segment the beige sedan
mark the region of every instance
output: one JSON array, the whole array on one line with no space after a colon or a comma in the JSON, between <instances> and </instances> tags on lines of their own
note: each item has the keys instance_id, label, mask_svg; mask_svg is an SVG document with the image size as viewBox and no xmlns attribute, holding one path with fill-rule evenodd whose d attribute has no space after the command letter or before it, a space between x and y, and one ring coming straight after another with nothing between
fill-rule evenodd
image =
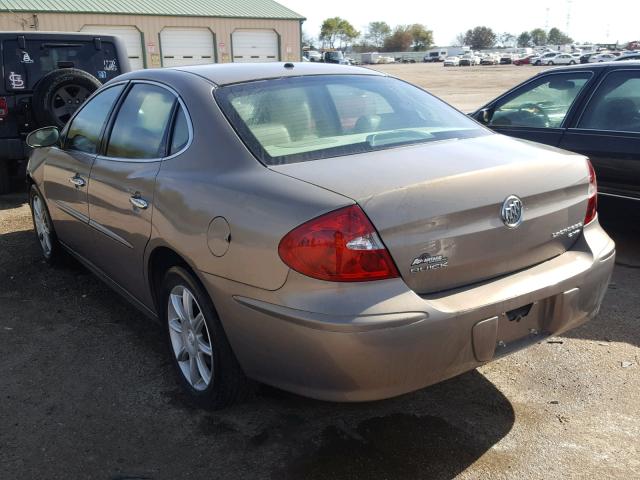
<instances>
[{"instance_id":1,"label":"beige sedan","mask_svg":"<svg viewBox=\"0 0 640 480\"><path fill-rule=\"evenodd\" d=\"M162 323L180 384L203 406L221 408L247 395L252 379L315 398L338 401L361 401L385 398L420 389L580 324L597 314L614 265L615 245L597 222L595 176L587 158L495 134L419 88L371 70L339 65L273 63L246 65L216 65L132 72L107 83L79 110L61 132L52 127L33 132L27 141L35 148L29 163L30 198L36 231L46 261L57 262L68 251L145 313Z\"/></svg>"}]
</instances>

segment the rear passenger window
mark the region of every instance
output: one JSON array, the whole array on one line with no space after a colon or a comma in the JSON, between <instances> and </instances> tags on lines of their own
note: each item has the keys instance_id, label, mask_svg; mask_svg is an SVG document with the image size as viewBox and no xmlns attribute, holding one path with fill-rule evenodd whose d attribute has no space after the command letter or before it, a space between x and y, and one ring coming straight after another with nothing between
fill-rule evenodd
<instances>
[{"instance_id":1,"label":"rear passenger window","mask_svg":"<svg viewBox=\"0 0 640 480\"><path fill-rule=\"evenodd\" d=\"M165 89L152 84L136 84L131 89L119 110L111 134L107 150L107 156L134 159L150 159L164 156L166 132L170 119L173 105L176 100L174 95Z\"/></svg>"},{"instance_id":2,"label":"rear passenger window","mask_svg":"<svg viewBox=\"0 0 640 480\"><path fill-rule=\"evenodd\" d=\"M640 132L640 71L621 71L610 73L596 91L589 103L579 123L578 128L628 132Z\"/></svg>"},{"instance_id":3,"label":"rear passenger window","mask_svg":"<svg viewBox=\"0 0 640 480\"><path fill-rule=\"evenodd\" d=\"M71 122L68 132L66 136L65 145L67 149L79 151L91 154L96 153L100 139L100 135L113 105L123 89L125 85L119 85L104 90L87 102Z\"/></svg>"},{"instance_id":4,"label":"rear passenger window","mask_svg":"<svg viewBox=\"0 0 640 480\"><path fill-rule=\"evenodd\" d=\"M187 145L189 138L189 132L187 119L182 107L179 107L176 116L171 139L171 144L169 154L170 155L177 153Z\"/></svg>"}]
</instances>

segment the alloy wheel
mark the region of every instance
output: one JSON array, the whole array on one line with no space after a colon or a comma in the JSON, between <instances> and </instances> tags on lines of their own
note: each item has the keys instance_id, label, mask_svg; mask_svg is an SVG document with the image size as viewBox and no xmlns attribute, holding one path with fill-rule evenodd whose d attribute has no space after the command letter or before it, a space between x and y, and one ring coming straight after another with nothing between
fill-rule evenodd
<instances>
[{"instance_id":1,"label":"alloy wheel","mask_svg":"<svg viewBox=\"0 0 640 480\"><path fill-rule=\"evenodd\" d=\"M34 220L36 231L44 256L49 257L52 251L52 247L51 230L46 210L39 195L35 195L32 200L32 204Z\"/></svg>"},{"instance_id":2,"label":"alloy wheel","mask_svg":"<svg viewBox=\"0 0 640 480\"><path fill-rule=\"evenodd\" d=\"M72 84L68 85L65 85L56 90L51 101L51 111L55 118L63 125L67 122L76 110L84 103L91 93L88 89L83 86Z\"/></svg>"},{"instance_id":3,"label":"alloy wheel","mask_svg":"<svg viewBox=\"0 0 640 480\"><path fill-rule=\"evenodd\" d=\"M185 285L176 285L171 291L168 298L167 313L167 318L172 349L183 376L194 389L201 391L206 389L213 380L213 352L211 339L204 315L193 293Z\"/></svg>"}]
</instances>

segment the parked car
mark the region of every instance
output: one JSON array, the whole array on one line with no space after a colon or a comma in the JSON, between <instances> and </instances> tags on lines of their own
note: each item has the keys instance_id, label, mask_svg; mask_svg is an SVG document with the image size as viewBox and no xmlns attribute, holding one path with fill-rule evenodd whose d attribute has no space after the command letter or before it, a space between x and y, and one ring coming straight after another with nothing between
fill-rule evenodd
<instances>
[{"instance_id":1,"label":"parked car","mask_svg":"<svg viewBox=\"0 0 640 480\"><path fill-rule=\"evenodd\" d=\"M498 62L502 65L508 64L512 64L513 60L513 56L510 54L502 54L500 58L500 62Z\"/></svg>"},{"instance_id":2,"label":"parked car","mask_svg":"<svg viewBox=\"0 0 640 480\"><path fill-rule=\"evenodd\" d=\"M574 65L578 63L579 59L577 60L573 55L564 53L563 54L559 54L546 60L546 65Z\"/></svg>"},{"instance_id":3,"label":"parked car","mask_svg":"<svg viewBox=\"0 0 640 480\"><path fill-rule=\"evenodd\" d=\"M585 53L580 56L580 62L581 64L590 63L590 58L598 54L598 52L587 52L589 53Z\"/></svg>"},{"instance_id":4,"label":"parked car","mask_svg":"<svg viewBox=\"0 0 640 480\"><path fill-rule=\"evenodd\" d=\"M640 200L640 62L628 61L565 67L544 71L490 102L472 115L499 133L547 144L583 154L590 158L598 175L599 193L636 201Z\"/></svg>"},{"instance_id":5,"label":"parked car","mask_svg":"<svg viewBox=\"0 0 640 480\"><path fill-rule=\"evenodd\" d=\"M635 52L637 53L630 53L625 55L621 55L613 61L619 61L636 60L640 60L640 52Z\"/></svg>"},{"instance_id":6,"label":"parked car","mask_svg":"<svg viewBox=\"0 0 640 480\"><path fill-rule=\"evenodd\" d=\"M115 78L88 100L61 131L52 126L30 133L29 142L36 149L29 160L30 201L38 240L46 261L55 262L64 247L165 328L170 355L181 384L194 401L219 409L246 394L250 378L310 397L341 401L373 400L406 393L463 372L586 321L597 313L613 268L615 247L596 219L596 181L586 158L497 135L419 88L370 69L310 63L220 64L134 72Z\"/></svg>"},{"instance_id":7,"label":"parked car","mask_svg":"<svg viewBox=\"0 0 640 480\"><path fill-rule=\"evenodd\" d=\"M0 32L0 68L4 73L4 80L0 86L0 194L9 191L11 177L24 177L28 150L24 142L26 135L39 126L55 125L61 128L83 101L104 82L130 70L125 47L116 36L58 32L19 32Z\"/></svg>"},{"instance_id":8,"label":"parked car","mask_svg":"<svg viewBox=\"0 0 640 480\"><path fill-rule=\"evenodd\" d=\"M344 65L348 65L349 61L345 57L342 51L337 50L335 51L327 51L323 53L322 61L325 63L339 64Z\"/></svg>"},{"instance_id":9,"label":"parked car","mask_svg":"<svg viewBox=\"0 0 640 480\"><path fill-rule=\"evenodd\" d=\"M536 66L543 65L547 65L550 59L551 59L558 55L558 52L548 52L531 59L531 64Z\"/></svg>"},{"instance_id":10,"label":"parked car","mask_svg":"<svg viewBox=\"0 0 640 480\"><path fill-rule=\"evenodd\" d=\"M513 64L516 65L527 65L531 63L532 59L536 57L536 55L530 54L513 60Z\"/></svg>"},{"instance_id":11,"label":"parked car","mask_svg":"<svg viewBox=\"0 0 640 480\"><path fill-rule=\"evenodd\" d=\"M486 55L481 58L480 63L482 65L498 65L500 60L498 56L492 55Z\"/></svg>"},{"instance_id":12,"label":"parked car","mask_svg":"<svg viewBox=\"0 0 640 480\"><path fill-rule=\"evenodd\" d=\"M322 54L319 52L314 50L310 50L304 52L303 56L307 58L310 62L318 62L322 61Z\"/></svg>"},{"instance_id":13,"label":"parked car","mask_svg":"<svg viewBox=\"0 0 640 480\"><path fill-rule=\"evenodd\" d=\"M458 66L473 66L478 65L480 62L480 58L474 55L465 55L459 58Z\"/></svg>"},{"instance_id":14,"label":"parked car","mask_svg":"<svg viewBox=\"0 0 640 480\"><path fill-rule=\"evenodd\" d=\"M589 58L589 63L592 63L607 62L616 60L619 57L612 53L600 53Z\"/></svg>"},{"instance_id":15,"label":"parked car","mask_svg":"<svg viewBox=\"0 0 640 480\"><path fill-rule=\"evenodd\" d=\"M456 56L450 56L445 59L443 65L444 67L455 66L459 66L460 62L460 58Z\"/></svg>"}]
</instances>

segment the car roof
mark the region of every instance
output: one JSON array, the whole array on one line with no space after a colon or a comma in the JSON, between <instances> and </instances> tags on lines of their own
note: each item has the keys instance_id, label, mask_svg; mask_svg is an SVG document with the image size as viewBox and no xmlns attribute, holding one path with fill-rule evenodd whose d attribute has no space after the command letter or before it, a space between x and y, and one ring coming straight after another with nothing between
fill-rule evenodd
<instances>
[{"instance_id":1,"label":"car roof","mask_svg":"<svg viewBox=\"0 0 640 480\"><path fill-rule=\"evenodd\" d=\"M549 72L587 69L611 67L617 69L632 67L640 67L640 61L636 60L628 60L623 62L615 61L581 64L580 65L564 66L554 68L542 71L537 75L541 75Z\"/></svg>"},{"instance_id":2,"label":"car roof","mask_svg":"<svg viewBox=\"0 0 640 480\"><path fill-rule=\"evenodd\" d=\"M268 63L242 63L212 64L170 68L174 70L188 72L204 78L217 85L221 86L229 84L286 77L317 75L358 75L385 76L385 74L367 68L344 65L301 62L272 62Z\"/></svg>"}]
</instances>

